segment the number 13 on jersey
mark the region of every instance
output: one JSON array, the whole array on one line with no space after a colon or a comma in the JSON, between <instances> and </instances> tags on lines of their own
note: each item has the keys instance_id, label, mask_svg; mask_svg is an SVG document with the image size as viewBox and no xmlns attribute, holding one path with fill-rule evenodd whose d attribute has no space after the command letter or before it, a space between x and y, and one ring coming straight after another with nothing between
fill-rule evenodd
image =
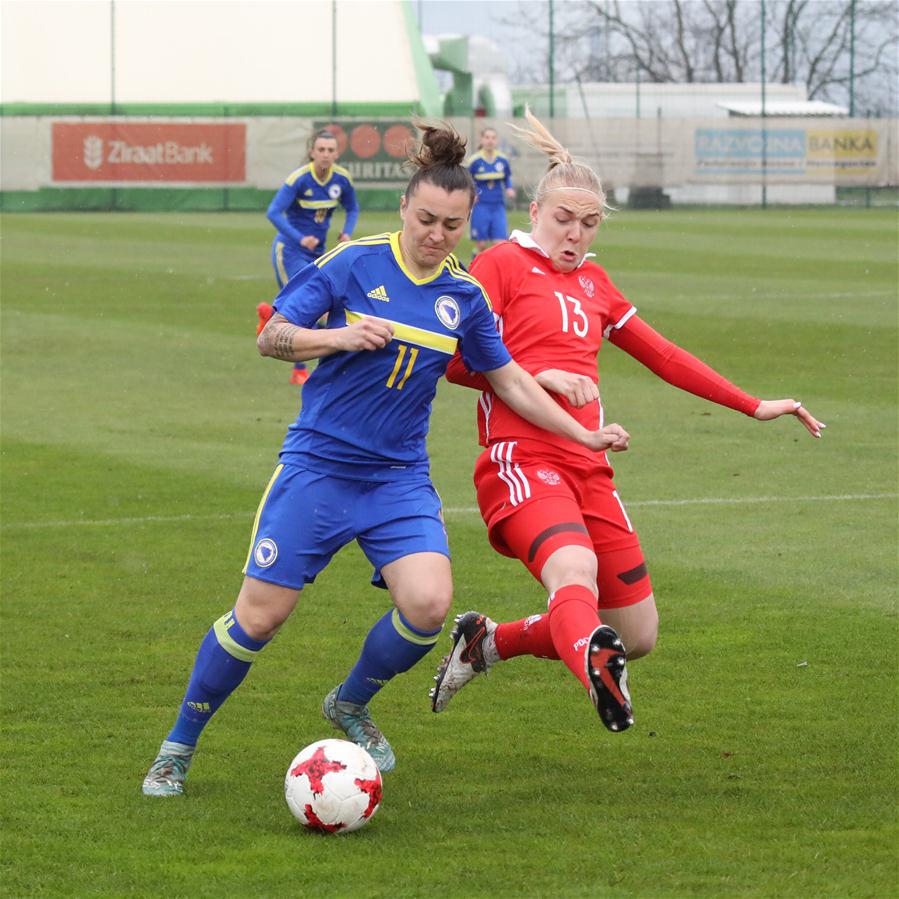
<instances>
[{"instance_id":1,"label":"number 13 on jersey","mask_svg":"<svg viewBox=\"0 0 899 899\"><path fill-rule=\"evenodd\" d=\"M588 331L589 322L579 300L568 295L564 295L559 291L554 292L560 306L562 319L562 333L569 333L569 323L574 334L579 337L585 337ZM569 316L568 303L573 307Z\"/></svg>"}]
</instances>

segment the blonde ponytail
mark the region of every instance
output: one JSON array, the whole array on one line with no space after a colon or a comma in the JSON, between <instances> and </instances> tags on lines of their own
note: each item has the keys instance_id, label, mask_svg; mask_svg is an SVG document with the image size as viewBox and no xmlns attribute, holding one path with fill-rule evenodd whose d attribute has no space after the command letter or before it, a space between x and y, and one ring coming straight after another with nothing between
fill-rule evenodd
<instances>
[{"instance_id":1,"label":"blonde ponytail","mask_svg":"<svg viewBox=\"0 0 899 899\"><path fill-rule=\"evenodd\" d=\"M526 106L525 117L531 129L522 128L513 124L511 126L523 140L548 157L548 169L538 184L533 198L539 206L543 203L548 192L558 190L576 190L595 194L599 205L601 218L605 217L610 208L606 203L606 196L599 178L591 168L585 164L575 161L568 150L551 133Z\"/></svg>"}]
</instances>

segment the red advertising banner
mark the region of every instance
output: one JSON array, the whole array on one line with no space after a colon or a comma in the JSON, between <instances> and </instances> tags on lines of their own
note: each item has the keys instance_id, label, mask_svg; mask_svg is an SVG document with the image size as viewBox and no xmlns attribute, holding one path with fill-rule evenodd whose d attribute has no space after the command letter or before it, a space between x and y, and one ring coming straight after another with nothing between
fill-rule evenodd
<instances>
[{"instance_id":1,"label":"red advertising banner","mask_svg":"<svg viewBox=\"0 0 899 899\"><path fill-rule=\"evenodd\" d=\"M119 122L53 122L52 127L52 178L54 182L234 183L246 180L246 127L244 123L198 124L123 121Z\"/></svg>"}]
</instances>

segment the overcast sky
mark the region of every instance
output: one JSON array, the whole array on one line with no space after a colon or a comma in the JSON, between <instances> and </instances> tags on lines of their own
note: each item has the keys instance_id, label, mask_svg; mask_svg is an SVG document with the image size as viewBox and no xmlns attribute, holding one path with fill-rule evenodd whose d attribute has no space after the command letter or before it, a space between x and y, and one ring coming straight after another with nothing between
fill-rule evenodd
<instances>
[{"instance_id":1,"label":"overcast sky","mask_svg":"<svg viewBox=\"0 0 899 899\"><path fill-rule=\"evenodd\" d=\"M529 18L547 16L548 4L547 0L481 0L411 0L413 9L420 20L422 33L427 34L454 33L479 34L504 45L504 49L528 52L528 47L521 47L521 28L511 25L510 21L520 22L525 15Z\"/></svg>"},{"instance_id":2,"label":"overcast sky","mask_svg":"<svg viewBox=\"0 0 899 899\"><path fill-rule=\"evenodd\" d=\"M477 34L491 39L501 46L508 58L510 75L514 73L517 63L524 62L532 64L534 59L546 52L546 38L522 28L523 20L544 22L548 17L548 0L439 0L411 0L413 10L419 19L422 33L433 35L449 33Z\"/></svg>"},{"instance_id":3,"label":"overcast sky","mask_svg":"<svg viewBox=\"0 0 899 899\"><path fill-rule=\"evenodd\" d=\"M481 0L412 0L412 5L419 19L423 33L430 34L454 32L481 34L488 37L495 37L499 29L495 21L508 12L514 12L517 0L494 0L488 3Z\"/></svg>"}]
</instances>

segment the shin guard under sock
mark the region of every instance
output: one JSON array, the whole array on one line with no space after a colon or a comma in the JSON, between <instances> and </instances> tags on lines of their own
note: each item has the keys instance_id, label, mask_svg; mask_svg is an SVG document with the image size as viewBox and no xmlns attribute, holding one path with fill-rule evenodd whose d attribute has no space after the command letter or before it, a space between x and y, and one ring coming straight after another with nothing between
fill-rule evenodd
<instances>
[{"instance_id":1,"label":"shin guard under sock","mask_svg":"<svg viewBox=\"0 0 899 899\"><path fill-rule=\"evenodd\" d=\"M437 641L442 628L431 631L424 631L412 626L397 609L393 609L376 622L366 637L358 660L342 685L338 695L338 700L363 705L395 675L409 670L433 648Z\"/></svg>"},{"instance_id":2,"label":"shin guard under sock","mask_svg":"<svg viewBox=\"0 0 899 899\"><path fill-rule=\"evenodd\" d=\"M494 633L495 643L499 657L503 660L522 655L528 655L557 661L560 657L554 646L551 633L548 614L538 614L513 622L499 623Z\"/></svg>"},{"instance_id":3,"label":"shin guard under sock","mask_svg":"<svg viewBox=\"0 0 899 899\"><path fill-rule=\"evenodd\" d=\"M200 734L214 713L243 680L252 662L268 641L257 641L248 636L238 622L232 610L215 622L201 643L178 718L167 740L191 746L196 744Z\"/></svg>"},{"instance_id":4,"label":"shin guard under sock","mask_svg":"<svg viewBox=\"0 0 899 899\"><path fill-rule=\"evenodd\" d=\"M590 683L586 673L585 654L591 633L601 624L597 608L597 598L589 588L577 585L566 585L553 593L550 600L548 615L553 644L560 658L572 672L584 685L586 690L590 690Z\"/></svg>"}]
</instances>

